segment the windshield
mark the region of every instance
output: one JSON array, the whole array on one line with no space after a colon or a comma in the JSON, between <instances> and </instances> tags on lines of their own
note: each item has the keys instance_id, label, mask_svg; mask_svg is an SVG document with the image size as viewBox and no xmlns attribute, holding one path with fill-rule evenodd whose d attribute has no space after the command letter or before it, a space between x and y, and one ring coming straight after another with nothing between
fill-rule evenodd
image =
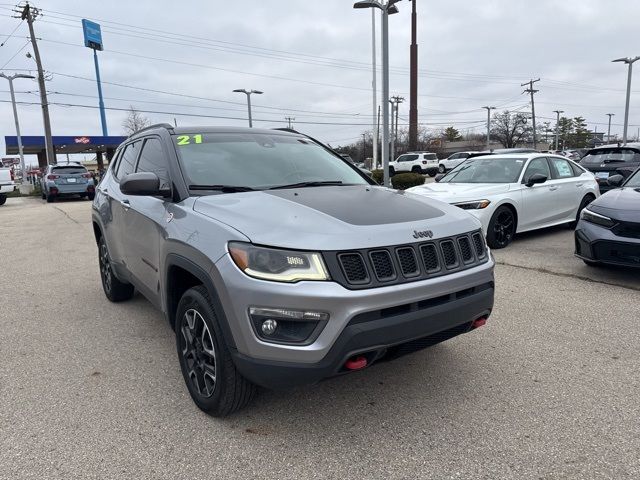
<instances>
[{"instance_id":1,"label":"windshield","mask_svg":"<svg viewBox=\"0 0 640 480\"><path fill-rule=\"evenodd\" d=\"M439 183L517 183L526 160L525 158L480 157L476 157L468 160L458 166L441 179Z\"/></svg>"},{"instance_id":2,"label":"windshield","mask_svg":"<svg viewBox=\"0 0 640 480\"><path fill-rule=\"evenodd\" d=\"M208 134L174 135L175 144L189 185L197 187L222 186L247 187L251 189L271 188L311 182L316 186L325 182L336 184L369 184L360 174L338 157L305 137L273 134L231 133L212 133Z\"/></svg>"},{"instance_id":3,"label":"windshield","mask_svg":"<svg viewBox=\"0 0 640 480\"><path fill-rule=\"evenodd\" d=\"M640 158L635 150L620 148L615 148L611 149L607 149L591 151L583 157L580 163L598 164L616 162L629 162L638 161Z\"/></svg>"},{"instance_id":4,"label":"windshield","mask_svg":"<svg viewBox=\"0 0 640 480\"><path fill-rule=\"evenodd\" d=\"M625 187L636 188L640 187L640 169L639 169L635 171L635 173L630 176L624 185Z\"/></svg>"}]
</instances>

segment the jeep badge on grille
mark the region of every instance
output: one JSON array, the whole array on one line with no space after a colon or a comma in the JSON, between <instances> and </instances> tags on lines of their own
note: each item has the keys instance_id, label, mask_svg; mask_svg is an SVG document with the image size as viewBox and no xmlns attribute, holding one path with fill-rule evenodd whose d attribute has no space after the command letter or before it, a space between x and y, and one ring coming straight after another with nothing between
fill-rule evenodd
<instances>
[{"instance_id":1,"label":"jeep badge on grille","mask_svg":"<svg viewBox=\"0 0 640 480\"><path fill-rule=\"evenodd\" d=\"M430 230L418 231L414 230L413 234L414 232L413 238L432 238L434 233Z\"/></svg>"}]
</instances>

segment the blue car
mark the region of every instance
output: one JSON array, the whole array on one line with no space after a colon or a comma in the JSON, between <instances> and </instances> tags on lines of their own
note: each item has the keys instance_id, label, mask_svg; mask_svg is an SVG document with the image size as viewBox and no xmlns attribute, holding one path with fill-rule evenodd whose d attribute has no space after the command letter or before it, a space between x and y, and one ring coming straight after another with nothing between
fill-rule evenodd
<instances>
[{"instance_id":1,"label":"blue car","mask_svg":"<svg viewBox=\"0 0 640 480\"><path fill-rule=\"evenodd\" d=\"M76 196L93 200L95 196L95 185L92 174L82 165L73 163L64 164L50 165L46 168L41 181L42 199L46 199L48 203L54 202L56 198L67 196Z\"/></svg>"}]
</instances>

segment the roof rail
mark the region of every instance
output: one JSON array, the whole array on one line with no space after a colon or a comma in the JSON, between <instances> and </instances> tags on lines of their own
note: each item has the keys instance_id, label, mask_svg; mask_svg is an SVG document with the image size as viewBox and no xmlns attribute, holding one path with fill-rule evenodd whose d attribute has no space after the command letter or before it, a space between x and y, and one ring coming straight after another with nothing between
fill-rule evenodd
<instances>
[{"instance_id":1,"label":"roof rail","mask_svg":"<svg viewBox=\"0 0 640 480\"><path fill-rule=\"evenodd\" d=\"M150 125L139 130L131 134L130 137L138 134L145 131L156 128L163 128L173 130L174 126L168 123L160 123L156 124Z\"/></svg>"}]
</instances>

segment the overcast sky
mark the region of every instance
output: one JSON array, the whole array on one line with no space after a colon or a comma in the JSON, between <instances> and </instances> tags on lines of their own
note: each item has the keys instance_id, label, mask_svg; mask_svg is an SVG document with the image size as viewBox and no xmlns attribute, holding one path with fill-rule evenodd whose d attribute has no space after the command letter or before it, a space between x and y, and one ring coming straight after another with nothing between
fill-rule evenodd
<instances>
[{"instance_id":1,"label":"overcast sky","mask_svg":"<svg viewBox=\"0 0 640 480\"><path fill-rule=\"evenodd\" d=\"M351 0L246 0L195 2L152 0L98 2L40 0L34 3L44 14L35 22L44 68L52 75L48 85L53 135L100 135L98 110L54 104L98 105L92 51L83 46L81 17L101 23L105 50L99 53L105 103L108 108L129 108L168 113L144 113L154 122L176 122L180 125L246 125L245 95L230 92L235 88L262 89L265 94L254 97L254 126L264 127L284 126L284 116L295 117L294 127L335 146L354 142L372 121L371 78L371 15L368 10L353 10ZM613 58L640 55L638 24L640 2L636 0L533 0L417 0L419 57L419 122L428 128L439 129L452 125L462 131L485 131L485 105L526 112L531 106L520 84L541 77L535 99L538 122L555 121L553 110L561 109L569 116L585 116L590 128L606 132L607 113L614 113L612 133L622 133L627 66L611 62ZM408 97L400 109L401 124L408 122L410 16L411 4L406 0L398 4L400 13L390 18L391 93ZM16 69L35 69L35 62L24 55L33 49L27 42L27 25L11 17L11 4L0 4L0 33L5 44L0 49L0 64L7 74ZM42 135L42 112L38 105L18 105L23 135ZM7 84L0 86L0 136L4 156L4 135L16 135ZM632 86L630 135L635 137L640 121L640 70ZM23 79L16 84L19 102L39 102L36 82ZM121 135L125 111L107 110L109 134Z\"/></svg>"}]
</instances>

